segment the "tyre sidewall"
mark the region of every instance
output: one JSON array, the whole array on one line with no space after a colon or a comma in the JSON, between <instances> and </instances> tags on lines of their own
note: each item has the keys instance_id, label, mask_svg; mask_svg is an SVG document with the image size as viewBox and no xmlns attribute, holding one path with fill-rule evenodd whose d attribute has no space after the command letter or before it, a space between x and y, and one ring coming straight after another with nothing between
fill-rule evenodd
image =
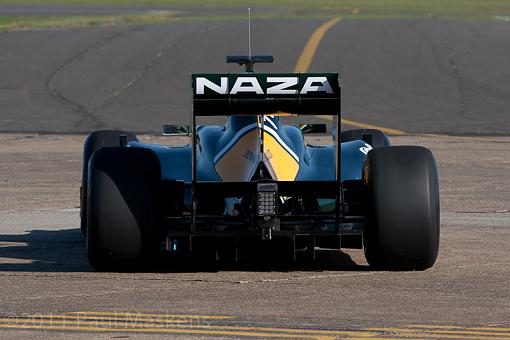
<instances>
[{"instance_id":1,"label":"tyre sidewall","mask_svg":"<svg viewBox=\"0 0 510 340\"><path fill-rule=\"evenodd\" d=\"M377 266L392 267L406 269L425 269L433 265L438 255L439 241L439 196L437 171L434 159L431 152L425 148L412 146L410 147L400 146L377 149L370 151L367 159L368 179L371 203L370 225L366 237L366 253L368 261Z\"/></svg>"},{"instance_id":2,"label":"tyre sidewall","mask_svg":"<svg viewBox=\"0 0 510 340\"><path fill-rule=\"evenodd\" d=\"M86 197L87 189L88 167L90 158L92 157L93 153L103 147L110 147L119 146L120 138L121 134L127 136L127 141L138 141L136 135L130 132L119 130L99 130L93 132L86 138L83 151L82 182L80 190L80 206L81 228L83 234L85 235L86 231L86 220L87 212L86 214L87 201Z\"/></svg>"},{"instance_id":3,"label":"tyre sidewall","mask_svg":"<svg viewBox=\"0 0 510 340\"><path fill-rule=\"evenodd\" d=\"M107 147L99 150L94 153L90 161L89 166L87 201L87 253L92 266L97 269L108 268L128 268L133 267L151 257L157 250L157 240L156 219L158 214L157 201L157 191L160 179L160 167L156 156L151 150L140 148Z\"/></svg>"}]
</instances>

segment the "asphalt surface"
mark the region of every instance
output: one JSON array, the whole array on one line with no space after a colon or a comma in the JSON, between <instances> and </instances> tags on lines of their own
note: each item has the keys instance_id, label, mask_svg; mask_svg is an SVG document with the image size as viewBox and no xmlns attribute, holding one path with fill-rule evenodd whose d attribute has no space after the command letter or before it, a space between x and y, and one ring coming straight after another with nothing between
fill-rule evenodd
<instances>
[{"instance_id":1,"label":"asphalt surface","mask_svg":"<svg viewBox=\"0 0 510 340\"><path fill-rule=\"evenodd\" d=\"M4 134L0 136L0 192L2 196L0 223L0 338L102 338L117 337L142 338L156 336L253 337L260 338L289 336L315 338L322 336L356 338L364 337L417 338L510 338L510 266L510 204L510 167L507 137L428 137L406 136L392 138L393 143L428 146L436 156L440 174L442 225L440 255L435 267L423 272L383 272L370 270L360 250L337 252L320 251L315 264L299 263L294 267L284 267L267 264L241 264L212 271L193 266L185 267L163 262L150 273L96 273L88 265L84 251L85 245L79 229L78 200L83 136ZM146 142L169 143L168 138L140 136Z\"/></svg>"},{"instance_id":2,"label":"asphalt surface","mask_svg":"<svg viewBox=\"0 0 510 340\"><path fill-rule=\"evenodd\" d=\"M0 34L0 129L0 137L0 339L48 338L83 339L96 338L213 337L368 338L510 338L510 249L510 158L509 121L505 116L510 103L509 22L447 22L430 19L415 21L381 20L343 20L331 28L322 40L309 71L338 71L342 77L344 118L416 133L483 135L474 137L428 136L409 135L392 138L393 143L428 146L436 156L440 172L442 228L440 256L434 268L423 272L380 272L369 269L361 251L320 252L316 264L299 264L290 268L248 264L209 271L163 264L151 273L94 273L84 255L84 241L79 231L78 201L84 136L78 134L101 128L122 128L137 131L158 131L163 123L188 122L191 108L190 72L237 72L239 67L223 63L226 54L246 54L246 22L199 22L154 26L137 26L21 31ZM325 21L321 20L269 20L253 22L254 52L275 55L275 64L257 67L258 71L291 72L310 35ZM169 141L146 134L143 141L165 143ZM46 8L40 7L25 15L35 15ZM42 135L25 131L59 133Z\"/></svg>"},{"instance_id":3,"label":"asphalt surface","mask_svg":"<svg viewBox=\"0 0 510 340\"><path fill-rule=\"evenodd\" d=\"M100 128L120 128L138 131L158 132L163 123L189 123L191 107L190 74L194 72L241 72L238 66L225 64L225 55L247 53L247 24L240 21L209 21L153 26L133 26L23 31L0 34L0 103L0 131L86 132ZM338 71L342 78L344 118L352 120L411 132L461 134L509 135L510 125L507 115L510 99L510 68L507 57L510 53L510 23L502 21L472 22L429 20L342 20L329 30L320 44L309 71ZM325 20L264 20L253 22L253 52L261 54L274 54L274 65L257 65L257 71L291 72L309 37ZM61 13L72 9L60 8ZM44 7L33 10L43 11Z\"/></svg>"}]
</instances>

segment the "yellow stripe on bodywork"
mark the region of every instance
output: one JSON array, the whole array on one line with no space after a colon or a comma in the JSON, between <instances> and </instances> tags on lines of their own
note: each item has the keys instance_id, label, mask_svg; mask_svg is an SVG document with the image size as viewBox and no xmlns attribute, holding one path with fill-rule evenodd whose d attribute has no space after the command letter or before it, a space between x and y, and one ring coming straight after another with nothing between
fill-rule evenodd
<instances>
[{"instance_id":1,"label":"yellow stripe on bodywork","mask_svg":"<svg viewBox=\"0 0 510 340\"><path fill-rule=\"evenodd\" d=\"M243 136L225 153L223 157L219 159L215 165L216 171L223 181L249 181L254 171L258 164L259 154L258 129L255 128Z\"/></svg>"},{"instance_id":2,"label":"yellow stripe on bodywork","mask_svg":"<svg viewBox=\"0 0 510 340\"><path fill-rule=\"evenodd\" d=\"M285 148L281 146L277 140L270 134L264 130L264 161L266 166L270 172L273 179L280 181L293 181L296 177L299 170L299 164L290 154Z\"/></svg>"}]
</instances>

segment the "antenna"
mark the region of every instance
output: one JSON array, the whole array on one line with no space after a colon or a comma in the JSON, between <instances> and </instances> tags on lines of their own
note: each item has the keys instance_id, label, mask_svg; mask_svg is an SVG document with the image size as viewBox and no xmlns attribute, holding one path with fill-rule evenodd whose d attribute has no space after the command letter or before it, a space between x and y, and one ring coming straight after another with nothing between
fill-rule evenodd
<instances>
[{"instance_id":1,"label":"antenna","mask_svg":"<svg viewBox=\"0 0 510 340\"><path fill-rule=\"evenodd\" d=\"M248 11L248 56L227 56L226 61L228 63L236 63L240 65L245 65L245 71L248 73L252 73L254 72L253 68L255 63L273 63L273 57L269 55L258 55L252 56L251 43L251 9L249 6Z\"/></svg>"},{"instance_id":2,"label":"antenna","mask_svg":"<svg viewBox=\"0 0 510 340\"><path fill-rule=\"evenodd\" d=\"M248 59L251 59L251 9L249 6L248 11Z\"/></svg>"}]
</instances>

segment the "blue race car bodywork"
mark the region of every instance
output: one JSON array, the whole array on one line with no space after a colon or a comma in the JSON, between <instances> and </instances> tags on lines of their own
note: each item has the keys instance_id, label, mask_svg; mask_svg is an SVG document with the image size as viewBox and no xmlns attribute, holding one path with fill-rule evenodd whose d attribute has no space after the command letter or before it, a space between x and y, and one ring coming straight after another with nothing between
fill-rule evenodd
<instances>
[{"instance_id":1,"label":"blue race car bodywork","mask_svg":"<svg viewBox=\"0 0 510 340\"><path fill-rule=\"evenodd\" d=\"M247 64L247 74L192 74L193 94L192 127L170 126L172 131L184 131L192 137L186 146L166 146L140 142L132 133L112 130L94 132L87 139L84 150L84 165L81 194L81 226L86 235L88 260L94 268L102 270L139 262L163 250L178 255L211 251L215 258L225 256L236 259L244 256L246 249L264 252L269 249L285 249L295 260L297 251L302 251L314 258L316 248L363 248L370 265L411 269L424 269L433 265L437 257L439 242L439 195L436 165L431 152L421 146L393 147L381 131L365 129L340 132L340 88L337 73L283 74L254 74L253 64L264 57L235 57L233 61ZM326 133L325 124L292 125L282 123L285 116L334 116L331 144L311 145L304 136L307 131ZM197 117L227 116L225 125L197 125Z\"/></svg>"},{"instance_id":2,"label":"blue race car bodywork","mask_svg":"<svg viewBox=\"0 0 510 340\"><path fill-rule=\"evenodd\" d=\"M336 165L334 145L313 145L307 144L299 127L290 125L282 126L278 120L278 134L299 157L299 171L295 179L297 181L327 181L335 179L335 169ZM216 171L214 164L215 153L225 142L221 140L222 136L235 134L239 127L233 124L205 126L199 126L197 130L199 138L197 153L197 180L204 181L221 181L222 179ZM155 144L149 144L138 141L131 141L128 145L132 147L146 148L152 150L160 160L162 180L179 180L191 184L192 164L192 158L191 145L179 146L166 146ZM362 180L363 166L367 153L371 146L361 140L341 143L341 181L350 180ZM240 117L229 117L230 122Z\"/></svg>"}]
</instances>

